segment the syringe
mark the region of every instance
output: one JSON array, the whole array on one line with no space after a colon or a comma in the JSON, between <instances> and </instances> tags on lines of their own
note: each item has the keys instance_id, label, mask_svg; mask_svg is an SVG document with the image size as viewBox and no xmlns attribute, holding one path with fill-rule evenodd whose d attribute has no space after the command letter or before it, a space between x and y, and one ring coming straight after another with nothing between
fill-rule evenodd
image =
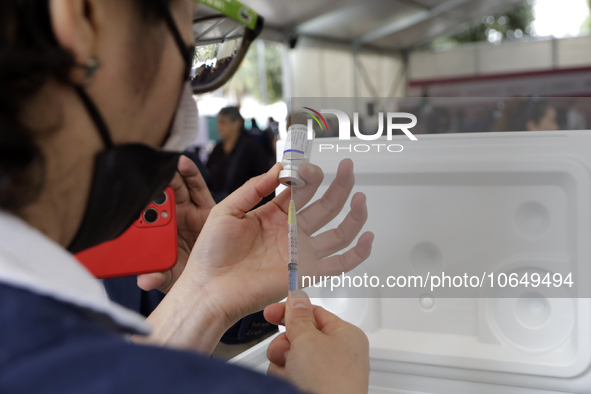
<instances>
[{"instance_id":1,"label":"syringe","mask_svg":"<svg viewBox=\"0 0 591 394\"><path fill-rule=\"evenodd\" d=\"M288 259L289 281L289 292L297 290L298 286L297 276L298 260L297 224L296 211L293 196L294 189L291 185L291 198L288 215Z\"/></svg>"},{"instance_id":2,"label":"syringe","mask_svg":"<svg viewBox=\"0 0 591 394\"><path fill-rule=\"evenodd\" d=\"M299 172L299 165L305 162L309 162L312 148L312 138L314 134L310 119L308 126L296 124L290 126L287 135L282 162L284 169L280 171L279 178L280 183L291 188L291 198L288 215L288 259L289 281L289 292L297 290L298 286L298 278L297 274L298 260L297 224L296 211L294 201L294 190L305 186L306 182L301 176Z\"/></svg>"}]
</instances>

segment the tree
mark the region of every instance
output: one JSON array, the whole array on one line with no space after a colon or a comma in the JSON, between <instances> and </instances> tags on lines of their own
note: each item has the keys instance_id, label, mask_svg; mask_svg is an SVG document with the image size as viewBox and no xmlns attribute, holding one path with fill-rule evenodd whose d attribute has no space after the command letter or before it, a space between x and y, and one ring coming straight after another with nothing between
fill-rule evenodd
<instances>
[{"instance_id":1,"label":"tree","mask_svg":"<svg viewBox=\"0 0 591 394\"><path fill-rule=\"evenodd\" d=\"M583 32L591 32L591 13L583 23L580 30ZM589 9L591 10L591 0L588 1L589 5Z\"/></svg>"},{"instance_id":2,"label":"tree","mask_svg":"<svg viewBox=\"0 0 591 394\"><path fill-rule=\"evenodd\" d=\"M245 96L251 96L262 102L262 97L260 87L258 60L257 53L257 46L253 43L250 47L240 67L230 81L224 87L224 94L234 93L239 101ZM283 49L281 45L273 42L265 41L265 67L266 69L269 104L279 101L283 99L282 84L282 53Z\"/></svg>"},{"instance_id":3,"label":"tree","mask_svg":"<svg viewBox=\"0 0 591 394\"><path fill-rule=\"evenodd\" d=\"M474 42L493 41L499 41L503 39L517 39L527 35L531 35L531 25L534 19L532 5L528 3L518 6L508 11L498 15L484 16L480 22L471 24L464 30L449 37L439 38L432 43L432 46L437 46L455 44L460 44Z\"/></svg>"}]
</instances>

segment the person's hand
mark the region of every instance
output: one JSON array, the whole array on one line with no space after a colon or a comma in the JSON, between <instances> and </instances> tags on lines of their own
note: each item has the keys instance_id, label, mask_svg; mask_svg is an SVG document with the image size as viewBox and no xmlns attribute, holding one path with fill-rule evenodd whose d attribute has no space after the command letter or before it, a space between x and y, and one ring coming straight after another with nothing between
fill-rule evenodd
<instances>
[{"instance_id":1,"label":"person's hand","mask_svg":"<svg viewBox=\"0 0 591 394\"><path fill-rule=\"evenodd\" d=\"M202 229L211 210L216 205L203 178L194 162L186 156L181 156L178 165L178 171L170 184L174 191L176 203L176 213L178 240L179 245L178 260L174 267L166 272L138 275L137 282L139 287L147 291L157 289L167 293L183 271L187 263L189 256L197 238Z\"/></svg>"},{"instance_id":2,"label":"person's hand","mask_svg":"<svg viewBox=\"0 0 591 394\"><path fill-rule=\"evenodd\" d=\"M183 286L204 290L211 313L217 315L228 327L244 316L262 309L271 303L279 301L287 295L288 285L287 255L288 249L287 241L288 235L287 215L291 193L288 189L263 206L248 212L278 186L278 175L282 165L276 164L268 173L252 179L213 208L189 258L183 274ZM312 236L340 213L354 186L353 162L348 159L340 163L336 177L322 197L297 213L299 268L300 276L322 277L336 275L349 271L357 266L369 256L374 235L368 231L360 237L356 246L342 254L335 254L351 244L361 230L367 219L366 199L364 193L356 193L351 200L351 210L338 228ZM300 209L311 200L323 179L323 173L319 167L304 162L300 167L300 174L307 182L307 186L293 192L296 209Z\"/></svg>"},{"instance_id":3,"label":"person's hand","mask_svg":"<svg viewBox=\"0 0 591 394\"><path fill-rule=\"evenodd\" d=\"M267 307L264 312L265 317L271 324L285 324L286 332L278 335L271 343L266 354L270 362L268 373L286 378L303 391L321 394L329 393L350 394L368 393L369 365L369 344L366 335L357 327L344 321L322 308L311 304L305 292L298 290L291 293L286 303L273 304Z\"/></svg>"},{"instance_id":4,"label":"person's hand","mask_svg":"<svg viewBox=\"0 0 591 394\"><path fill-rule=\"evenodd\" d=\"M263 206L251 211L259 202L279 185L278 176L282 164L276 164L268 173L252 179L212 209L185 266L179 263L166 279L164 290L170 290L164 299L146 320L154 329L149 337L133 336L134 341L195 350L210 354L225 331L241 318L285 297L288 290L287 249L287 216L291 193L288 189ZM294 200L298 214L299 270L300 276L322 277L336 275L350 271L366 259L370 253L374 235L368 232L359 237L356 246L342 254L335 254L351 244L367 220L366 198L363 193L356 193L351 200L351 210L337 228L312 236L340 213L354 187L353 162L347 159L340 163L335 179L321 198L301 210L312 199L323 179L323 173L319 167L306 163L299 166L300 174L307 182L306 186L294 192ZM188 205L193 213L200 203ZM194 231L191 241L199 231ZM184 176L188 175L180 166Z\"/></svg>"}]
</instances>

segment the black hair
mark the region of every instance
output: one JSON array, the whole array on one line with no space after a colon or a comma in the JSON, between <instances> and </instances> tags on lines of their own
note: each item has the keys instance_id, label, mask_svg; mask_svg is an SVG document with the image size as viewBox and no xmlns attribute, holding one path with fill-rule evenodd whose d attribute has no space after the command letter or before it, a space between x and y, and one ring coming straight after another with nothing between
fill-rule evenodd
<instances>
[{"instance_id":1,"label":"black hair","mask_svg":"<svg viewBox=\"0 0 591 394\"><path fill-rule=\"evenodd\" d=\"M217 116L222 115L226 117L231 121L234 122L239 121L240 125L239 135L240 134L242 134L246 132L245 124L245 120L244 119L240 113L239 108L235 106L228 106L223 108L222 108L218 114L219 115Z\"/></svg>"},{"instance_id":2,"label":"black hair","mask_svg":"<svg viewBox=\"0 0 591 394\"><path fill-rule=\"evenodd\" d=\"M547 111L551 104L546 100L540 99L530 99L530 102L526 106L524 112L525 126L527 130L527 123L532 120L535 124L539 124L542 119L545 115Z\"/></svg>"},{"instance_id":3,"label":"black hair","mask_svg":"<svg viewBox=\"0 0 591 394\"><path fill-rule=\"evenodd\" d=\"M44 158L34 139L39 132L27 126L22 119L25 105L38 94L48 81L53 80L68 84L71 70L76 66L73 56L58 44L53 34L50 18L48 0L1 0L0 5L0 208L16 213L25 206L35 200L42 189L44 177ZM140 16L148 22L155 21L160 15L158 2L168 2L168 0L132 0Z\"/></svg>"},{"instance_id":4,"label":"black hair","mask_svg":"<svg viewBox=\"0 0 591 394\"><path fill-rule=\"evenodd\" d=\"M238 121L240 121L243 125L244 123L244 119L240 113L239 108L235 106L228 106L221 109L218 115L222 115L226 117L233 122Z\"/></svg>"},{"instance_id":5,"label":"black hair","mask_svg":"<svg viewBox=\"0 0 591 394\"><path fill-rule=\"evenodd\" d=\"M525 98L521 97L515 97L508 101L505 108L503 110L501 117L497 122L495 129L497 131L527 131L527 122L532 121L538 125L545 115L548 109L551 105L547 100L534 97Z\"/></svg>"},{"instance_id":6,"label":"black hair","mask_svg":"<svg viewBox=\"0 0 591 394\"><path fill-rule=\"evenodd\" d=\"M545 115L547 110L550 106L549 101L535 97L531 98L523 99L517 109L517 110L510 119L508 124L510 131L527 131L527 124L532 120L535 124L539 124L541 120Z\"/></svg>"}]
</instances>

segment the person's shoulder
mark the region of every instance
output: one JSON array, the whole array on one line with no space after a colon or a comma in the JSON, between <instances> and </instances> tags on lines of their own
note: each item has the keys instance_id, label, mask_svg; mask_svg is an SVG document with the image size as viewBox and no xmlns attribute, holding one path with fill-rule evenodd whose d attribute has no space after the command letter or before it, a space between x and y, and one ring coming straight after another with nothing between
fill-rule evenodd
<instances>
[{"instance_id":1,"label":"person's shoulder","mask_svg":"<svg viewBox=\"0 0 591 394\"><path fill-rule=\"evenodd\" d=\"M0 312L3 321L7 322L0 331L0 393L52 393L119 394L135 392L150 393L187 393L202 390L209 393L262 393L266 392L295 393L296 389L281 380L274 379L212 359L196 353L136 344L104 328L100 323L99 316L85 313L77 308L60 301L19 289L0 285Z\"/></svg>"},{"instance_id":2,"label":"person's shoulder","mask_svg":"<svg viewBox=\"0 0 591 394\"><path fill-rule=\"evenodd\" d=\"M139 345L114 337L100 337L83 335L21 357L17 365L8 365L0 374L0 392L71 393L101 393L120 394L133 392L152 393L185 393L196 392L219 393L296 393L297 390L285 382L271 378L194 353L143 345Z\"/></svg>"}]
</instances>

